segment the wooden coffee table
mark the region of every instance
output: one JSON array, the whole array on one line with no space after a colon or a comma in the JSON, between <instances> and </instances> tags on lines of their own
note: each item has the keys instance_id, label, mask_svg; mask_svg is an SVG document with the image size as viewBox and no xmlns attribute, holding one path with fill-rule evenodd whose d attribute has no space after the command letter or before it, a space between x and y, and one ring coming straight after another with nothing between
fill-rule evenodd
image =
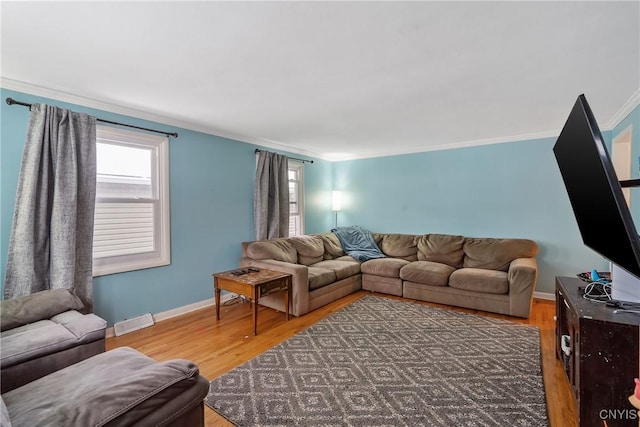
<instances>
[{"instance_id":1,"label":"wooden coffee table","mask_svg":"<svg viewBox=\"0 0 640 427\"><path fill-rule=\"evenodd\" d=\"M291 274L284 273L260 268L247 267L213 274L216 310L216 319L220 321L220 294L221 290L236 293L250 299L253 305L253 333L257 336L257 320L258 302L261 297L274 293L285 291L286 320L289 320L289 302L291 298L291 290L292 278ZM236 272L247 272L239 275Z\"/></svg>"}]
</instances>

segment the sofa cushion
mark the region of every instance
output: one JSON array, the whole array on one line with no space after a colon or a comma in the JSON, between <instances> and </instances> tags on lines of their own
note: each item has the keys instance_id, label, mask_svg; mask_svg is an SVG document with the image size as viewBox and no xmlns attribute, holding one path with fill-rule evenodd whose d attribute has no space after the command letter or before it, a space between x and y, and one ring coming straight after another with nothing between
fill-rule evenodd
<instances>
[{"instance_id":1,"label":"sofa cushion","mask_svg":"<svg viewBox=\"0 0 640 427\"><path fill-rule=\"evenodd\" d=\"M324 268L310 266L308 269L309 291L315 290L332 283L336 281L336 273L332 270Z\"/></svg>"},{"instance_id":2,"label":"sofa cushion","mask_svg":"<svg viewBox=\"0 0 640 427\"><path fill-rule=\"evenodd\" d=\"M508 273L500 271L472 268L462 268L453 272L449 279L449 285L453 288L477 292L493 294L507 294L509 290Z\"/></svg>"},{"instance_id":3,"label":"sofa cushion","mask_svg":"<svg viewBox=\"0 0 640 427\"><path fill-rule=\"evenodd\" d=\"M78 297L72 293L69 289L54 289L34 293L24 296L2 301L0 305L0 331L9 330L30 323L40 320L48 319L57 314L70 310L82 310L84 306Z\"/></svg>"},{"instance_id":4,"label":"sofa cushion","mask_svg":"<svg viewBox=\"0 0 640 427\"><path fill-rule=\"evenodd\" d=\"M448 265L429 261L416 261L402 267L400 271L400 278L407 281L438 286L446 286L448 283L449 277L456 269Z\"/></svg>"},{"instance_id":5,"label":"sofa cushion","mask_svg":"<svg viewBox=\"0 0 640 427\"><path fill-rule=\"evenodd\" d=\"M384 254L390 257L399 258L411 261L417 260L417 236L413 235L399 234L383 234L380 242L378 245Z\"/></svg>"},{"instance_id":6,"label":"sofa cushion","mask_svg":"<svg viewBox=\"0 0 640 427\"><path fill-rule=\"evenodd\" d=\"M398 278L401 268L410 263L408 261L395 258L382 258L380 259L374 259L366 261L360 265L362 274L363 273L386 277Z\"/></svg>"},{"instance_id":7,"label":"sofa cushion","mask_svg":"<svg viewBox=\"0 0 640 427\"><path fill-rule=\"evenodd\" d=\"M297 236L289 238L291 245L296 249L298 258L298 263L307 266L323 260L324 246L322 239L315 236Z\"/></svg>"},{"instance_id":8,"label":"sofa cushion","mask_svg":"<svg viewBox=\"0 0 640 427\"><path fill-rule=\"evenodd\" d=\"M348 255L344 255L335 259L336 261L355 262L359 264L360 266L360 261L359 261L352 257Z\"/></svg>"},{"instance_id":9,"label":"sofa cushion","mask_svg":"<svg viewBox=\"0 0 640 427\"><path fill-rule=\"evenodd\" d=\"M275 239L273 240L267 240L252 242L247 248L247 255L253 259L269 259L296 264L297 262L297 253L295 249L288 240L282 239Z\"/></svg>"},{"instance_id":10,"label":"sofa cushion","mask_svg":"<svg viewBox=\"0 0 640 427\"><path fill-rule=\"evenodd\" d=\"M325 260L312 265L312 267L317 267L326 269L334 271L336 275L336 280L341 280L348 277L356 275L360 273L360 263L356 262L343 261L335 260Z\"/></svg>"},{"instance_id":11,"label":"sofa cushion","mask_svg":"<svg viewBox=\"0 0 640 427\"><path fill-rule=\"evenodd\" d=\"M345 254L338 238L334 233L323 233L315 235L322 240L324 247L324 253L323 255L324 259L334 259L345 255Z\"/></svg>"},{"instance_id":12,"label":"sofa cushion","mask_svg":"<svg viewBox=\"0 0 640 427\"><path fill-rule=\"evenodd\" d=\"M538 251L537 244L533 241L526 239L505 239L483 238L466 238L464 245L464 251L465 255L462 267L486 269L491 270L507 271L511 261L517 258L534 258Z\"/></svg>"},{"instance_id":13,"label":"sofa cushion","mask_svg":"<svg viewBox=\"0 0 640 427\"><path fill-rule=\"evenodd\" d=\"M463 246L465 240L463 236L457 235L427 234L419 237L417 241L417 246L418 250L417 257L419 261L428 261L445 264L456 268L462 265L463 255L464 255Z\"/></svg>"}]
</instances>

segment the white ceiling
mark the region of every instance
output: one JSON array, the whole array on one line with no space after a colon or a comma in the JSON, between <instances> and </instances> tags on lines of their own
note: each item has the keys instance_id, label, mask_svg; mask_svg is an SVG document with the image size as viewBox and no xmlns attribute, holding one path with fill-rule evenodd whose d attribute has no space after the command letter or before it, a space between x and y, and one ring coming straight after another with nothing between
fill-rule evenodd
<instances>
[{"instance_id":1,"label":"white ceiling","mask_svg":"<svg viewBox=\"0 0 640 427\"><path fill-rule=\"evenodd\" d=\"M1 68L2 86L174 125L326 159L362 158L557 135L577 96L584 92L603 130L615 123L640 100L640 2L636 1L507 2L68 2L1 2Z\"/></svg>"}]
</instances>

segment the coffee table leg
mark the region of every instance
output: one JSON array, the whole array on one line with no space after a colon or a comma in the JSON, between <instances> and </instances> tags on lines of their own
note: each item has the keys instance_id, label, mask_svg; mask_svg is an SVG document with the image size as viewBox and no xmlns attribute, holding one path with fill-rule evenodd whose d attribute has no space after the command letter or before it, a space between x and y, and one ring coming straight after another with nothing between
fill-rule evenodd
<instances>
[{"instance_id":1,"label":"coffee table leg","mask_svg":"<svg viewBox=\"0 0 640 427\"><path fill-rule=\"evenodd\" d=\"M258 306L257 299L252 301L254 307L253 308L253 314L254 336L257 335L257 318Z\"/></svg>"},{"instance_id":2,"label":"coffee table leg","mask_svg":"<svg viewBox=\"0 0 640 427\"><path fill-rule=\"evenodd\" d=\"M214 288L216 311L216 319L220 321L220 290L217 285L217 279L218 278L214 279Z\"/></svg>"},{"instance_id":3,"label":"coffee table leg","mask_svg":"<svg viewBox=\"0 0 640 427\"><path fill-rule=\"evenodd\" d=\"M292 285L291 284L291 280L289 277L287 280L287 289L285 295L286 316L286 318L287 322L289 319L289 308L291 289Z\"/></svg>"}]
</instances>

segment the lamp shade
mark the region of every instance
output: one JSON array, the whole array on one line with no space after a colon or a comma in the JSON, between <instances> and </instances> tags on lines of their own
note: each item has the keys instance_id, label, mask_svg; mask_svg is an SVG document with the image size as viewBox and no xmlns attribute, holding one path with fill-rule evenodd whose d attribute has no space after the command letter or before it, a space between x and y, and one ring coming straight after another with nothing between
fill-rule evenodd
<instances>
[{"instance_id":1,"label":"lamp shade","mask_svg":"<svg viewBox=\"0 0 640 427\"><path fill-rule=\"evenodd\" d=\"M341 191L332 191L332 210L335 211L340 211L341 209L341 199L342 199L341 195Z\"/></svg>"}]
</instances>

